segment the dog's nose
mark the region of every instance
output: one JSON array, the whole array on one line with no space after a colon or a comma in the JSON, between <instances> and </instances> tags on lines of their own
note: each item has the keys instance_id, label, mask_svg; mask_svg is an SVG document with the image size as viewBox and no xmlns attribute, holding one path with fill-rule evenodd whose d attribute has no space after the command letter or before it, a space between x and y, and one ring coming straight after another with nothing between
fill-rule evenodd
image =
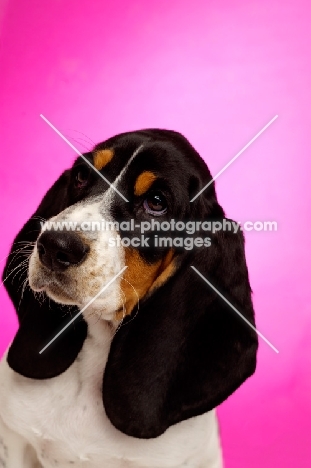
<instances>
[{"instance_id":1,"label":"dog's nose","mask_svg":"<svg viewBox=\"0 0 311 468\"><path fill-rule=\"evenodd\" d=\"M89 250L89 248L76 233L52 231L45 231L40 236L37 243L37 247L40 260L45 266L51 270L60 272L73 265L76 265L82 262L86 256Z\"/></svg>"}]
</instances>

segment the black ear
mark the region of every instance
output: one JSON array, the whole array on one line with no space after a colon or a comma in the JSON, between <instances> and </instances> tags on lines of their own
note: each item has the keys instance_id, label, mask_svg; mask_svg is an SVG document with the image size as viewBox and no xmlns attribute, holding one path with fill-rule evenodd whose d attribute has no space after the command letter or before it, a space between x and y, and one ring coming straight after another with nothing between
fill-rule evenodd
<instances>
[{"instance_id":1,"label":"black ear","mask_svg":"<svg viewBox=\"0 0 311 468\"><path fill-rule=\"evenodd\" d=\"M141 303L138 311L134 310L131 317L127 318L113 339L103 381L103 399L105 410L113 425L126 434L140 438L151 438L159 436L171 425L206 412L223 402L232 393L254 372L256 365L257 335L236 313L190 266L193 266L254 325L254 314L244 252L244 240L241 232L218 232L212 239L211 247L194 250L179 257L175 274L163 285Z\"/></svg>"},{"instance_id":2,"label":"black ear","mask_svg":"<svg viewBox=\"0 0 311 468\"><path fill-rule=\"evenodd\" d=\"M8 353L7 361L11 368L26 377L38 379L43 379L56 376L63 372L72 364L82 347L87 331L86 323L82 319L78 320L45 351L41 355L39 352L72 317L66 317L66 310L51 300L46 298L44 302L38 300L30 289L26 285L28 262L24 255L28 256L41 230L40 221L44 221L56 215L68 206L67 190L69 171L65 171L47 193L42 201L35 214L29 219L15 239L3 273L3 280L10 297L17 311L19 322L19 328ZM76 313L72 309L70 313Z\"/></svg>"}]
</instances>

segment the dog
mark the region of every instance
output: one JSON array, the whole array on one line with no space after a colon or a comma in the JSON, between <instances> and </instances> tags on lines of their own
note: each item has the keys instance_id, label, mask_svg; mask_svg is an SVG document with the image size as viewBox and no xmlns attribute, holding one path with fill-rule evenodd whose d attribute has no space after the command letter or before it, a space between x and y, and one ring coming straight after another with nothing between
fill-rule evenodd
<instances>
[{"instance_id":1,"label":"dog","mask_svg":"<svg viewBox=\"0 0 311 468\"><path fill-rule=\"evenodd\" d=\"M234 222L227 219L218 202L212 177L204 161L184 136L171 130L147 129L117 135L95 146L93 150L77 158L71 169L65 171L48 191L36 211L15 238L3 275L4 283L18 314L19 328L0 365L0 466L4 468L70 467L107 468L219 468L223 466L220 439L215 408L234 392L256 370L257 334L232 309L231 304L254 326L255 322L242 232L233 230ZM224 223L228 229L204 229L204 223ZM92 223L109 225L109 229L84 229ZM189 245L188 227L196 228Z\"/></svg>"}]
</instances>

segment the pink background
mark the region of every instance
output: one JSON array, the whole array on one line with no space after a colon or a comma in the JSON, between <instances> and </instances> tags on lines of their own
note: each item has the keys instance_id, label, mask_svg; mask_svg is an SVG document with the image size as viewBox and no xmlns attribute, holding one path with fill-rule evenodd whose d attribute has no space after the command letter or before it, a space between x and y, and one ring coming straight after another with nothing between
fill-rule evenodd
<instances>
[{"instance_id":1,"label":"pink background","mask_svg":"<svg viewBox=\"0 0 311 468\"><path fill-rule=\"evenodd\" d=\"M42 112L81 150L92 147L88 139L98 142L119 132L147 127L171 128L183 132L204 157L214 175L275 115L280 116L271 126L217 181L218 196L229 216L241 221L274 220L278 222L278 232L246 232L246 248L259 330L281 351L278 355L261 340L256 375L219 408L226 468L306 468L311 466L311 324L309 282L310 171L311 167L310 146L311 73L309 60L311 47L310 20L311 7L309 1L259 0L212 1L188 0L76 1L2 0L0 17L1 121L2 135L0 141L0 196L1 229L0 260L7 255L14 236L35 209L44 194L63 169L71 165L76 154L38 117ZM1 333L0 352L4 351L16 330L15 314L2 286L0 292Z\"/></svg>"}]
</instances>

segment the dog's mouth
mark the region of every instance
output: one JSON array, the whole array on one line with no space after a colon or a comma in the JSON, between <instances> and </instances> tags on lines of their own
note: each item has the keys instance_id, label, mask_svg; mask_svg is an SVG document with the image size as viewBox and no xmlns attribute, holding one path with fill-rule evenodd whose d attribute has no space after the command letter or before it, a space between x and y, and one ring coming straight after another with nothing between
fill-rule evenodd
<instances>
[{"instance_id":1,"label":"dog's mouth","mask_svg":"<svg viewBox=\"0 0 311 468\"><path fill-rule=\"evenodd\" d=\"M110 287L109 291L105 291L93 302L93 298L97 295L106 283L102 278L89 278L93 275L85 275L76 268L74 272L58 273L48 270L38 262L38 258L35 254L29 265L29 285L34 292L43 292L51 299L59 304L76 306L81 309L87 306L87 309L109 320L115 317L112 317L120 307L120 296L118 287L114 288ZM87 305L92 302L91 306Z\"/></svg>"},{"instance_id":2,"label":"dog's mouth","mask_svg":"<svg viewBox=\"0 0 311 468\"><path fill-rule=\"evenodd\" d=\"M66 275L57 273L49 270L43 266L38 264L38 260L35 255L30 259L29 270L29 284L31 289L35 292L45 292L48 297L61 304L68 305L80 305L74 297L74 296L71 292L72 287L71 286Z\"/></svg>"},{"instance_id":3,"label":"dog's mouth","mask_svg":"<svg viewBox=\"0 0 311 468\"><path fill-rule=\"evenodd\" d=\"M61 286L55 283L50 283L48 287L46 287L45 291L48 297L61 304L68 305L74 305L81 306L81 304L78 304L75 299L68 294Z\"/></svg>"}]
</instances>

